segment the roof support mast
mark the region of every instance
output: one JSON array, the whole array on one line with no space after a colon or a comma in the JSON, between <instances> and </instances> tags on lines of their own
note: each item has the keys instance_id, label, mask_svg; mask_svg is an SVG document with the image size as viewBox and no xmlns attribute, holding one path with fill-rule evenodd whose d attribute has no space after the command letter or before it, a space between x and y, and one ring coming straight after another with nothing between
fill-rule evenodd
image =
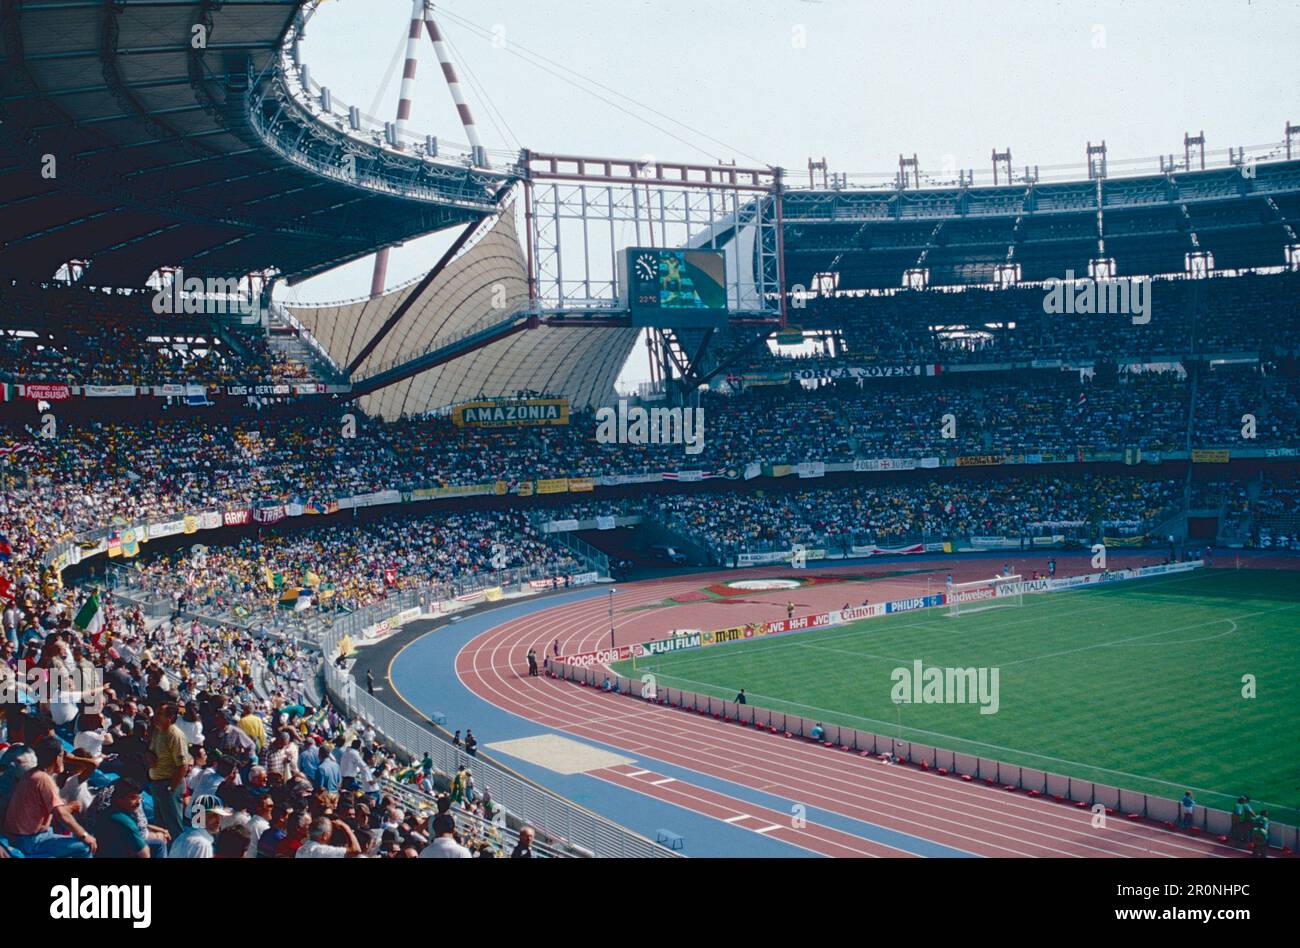
<instances>
[{"instance_id":1,"label":"roof support mast","mask_svg":"<svg viewBox=\"0 0 1300 948\"><path fill-rule=\"evenodd\" d=\"M479 137L473 116L463 94L454 65L451 61L444 41L433 17L433 5L431 1L423 4L423 21L434 48L446 82L471 146L472 160L474 167L489 167L486 152Z\"/></svg>"},{"instance_id":2,"label":"roof support mast","mask_svg":"<svg viewBox=\"0 0 1300 948\"><path fill-rule=\"evenodd\" d=\"M412 0L412 10L405 52L405 61L399 96L399 102L392 145L397 150L404 150L403 133L411 113L412 95L417 66L417 49L423 18L425 14L425 0ZM385 284L389 248L383 247L375 255L370 296L375 298L383 294Z\"/></svg>"}]
</instances>

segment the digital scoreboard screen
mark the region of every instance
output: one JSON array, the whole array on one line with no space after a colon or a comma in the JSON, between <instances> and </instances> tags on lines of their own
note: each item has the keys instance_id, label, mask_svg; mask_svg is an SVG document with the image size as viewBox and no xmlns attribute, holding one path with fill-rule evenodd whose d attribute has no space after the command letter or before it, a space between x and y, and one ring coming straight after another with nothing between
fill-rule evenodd
<instances>
[{"instance_id":1,"label":"digital scoreboard screen","mask_svg":"<svg viewBox=\"0 0 1300 948\"><path fill-rule=\"evenodd\" d=\"M626 302L631 314L633 325L669 328L700 328L725 326L727 321L727 291L724 252L712 250L686 250L643 248L628 248L622 261L622 285L626 291Z\"/></svg>"}]
</instances>

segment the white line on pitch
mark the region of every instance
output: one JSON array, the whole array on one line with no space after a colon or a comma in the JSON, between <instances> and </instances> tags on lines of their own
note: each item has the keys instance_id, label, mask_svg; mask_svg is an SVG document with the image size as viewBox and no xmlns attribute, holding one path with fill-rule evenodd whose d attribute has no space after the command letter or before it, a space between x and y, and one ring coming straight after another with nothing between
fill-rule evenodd
<instances>
[{"instance_id":1,"label":"white line on pitch","mask_svg":"<svg viewBox=\"0 0 1300 948\"><path fill-rule=\"evenodd\" d=\"M724 819L723 822L730 824L746 819L752 818L752 816L748 814L742 814Z\"/></svg>"},{"instance_id":2,"label":"white line on pitch","mask_svg":"<svg viewBox=\"0 0 1300 948\"><path fill-rule=\"evenodd\" d=\"M675 778L668 777L663 779L651 782L651 785L656 785L654 786L662 785L673 782L675 782Z\"/></svg>"},{"instance_id":3,"label":"white line on pitch","mask_svg":"<svg viewBox=\"0 0 1300 948\"><path fill-rule=\"evenodd\" d=\"M775 830L781 829L783 827L774 824L753 831L759 834L765 834Z\"/></svg>"},{"instance_id":4,"label":"white line on pitch","mask_svg":"<svg viewBox=\"0 0 1300 948\"><path fill-rule=\"evenodd\" d=\"M635 777L643 775L650 773L650 771L642 769L643 770L637 770L626 774L625 776L631 777Z\"/></svg>"}]
</instances>

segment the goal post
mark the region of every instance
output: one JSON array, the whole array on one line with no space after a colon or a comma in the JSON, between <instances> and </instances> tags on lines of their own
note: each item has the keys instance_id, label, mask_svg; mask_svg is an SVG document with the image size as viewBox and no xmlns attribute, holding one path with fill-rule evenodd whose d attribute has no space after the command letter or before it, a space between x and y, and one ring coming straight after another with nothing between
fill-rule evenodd
<instances>
[{"instance_id":1,"label":"goal post","mask_svg":"<svg viewBox=\"0 0 1300 948\"><path fill-rule=\"evenodd\" d=\"M1024 585L1022 575L1005 575L986 579L948 585L946 593L947 615L953 617L1004 607L1023 605Z\"/></svg>"}]
</instances>

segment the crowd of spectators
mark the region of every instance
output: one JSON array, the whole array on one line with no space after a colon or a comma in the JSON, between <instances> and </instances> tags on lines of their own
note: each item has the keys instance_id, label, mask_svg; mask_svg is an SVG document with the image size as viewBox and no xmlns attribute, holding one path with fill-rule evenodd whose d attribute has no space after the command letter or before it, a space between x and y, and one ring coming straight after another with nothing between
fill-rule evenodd
<instances>
[{"instance_id":1,"label":"crowd of spectators","mask_svg":"<svg viewBox=\"0 0 1300 948\"><path fill-rule=\"evenodd\" d=\"M524 569L545 577L581 572L578 564L558 547L543 540L521 511L433 513L413 518L380 520L365 525L339 524L281 534L268 531L261 537L246 537L229 546L204 547L200 555L188 549L149 559L136 570L136 581L172 598L179 610L245 616L276 606L285 592L311 588L317 608L350 611L372 604L399 590L449 584L475 576Z\"/></svg>"},{"instance_id":2,"label":"crowd of spectators","mask_svg":"<svg viewBox=\"0 0 1300 948\"><path fill-rule=\"evenodd\" d=\"M269 346L267 332L261 327L217 326L219 318L196 314L156 314L151 311L152 292L108 293L75 286L31 287L0 284L0 379L74 385L128 385L265 383L310 380L312 368Z\"/></svg>"},{"instance_id":3,"label":"crowd of spectators","mask_svg":"<svg viewBox=\"0 0 1300 948\"><path fill-rule=\"evenodd\" d=\"M343 497L382 490L524 481L542 478L597 476L697 469L713 472L739 469L752 462L774 464L893 457L1047 454L1070 460L1080 451L1140 449L1148 454L1185 448L1189 384L1179 373L1127 373L1110 382L1079 382L1073 375L978 386L881 382L865 387L843 381L812 391L796 386L758 389L739 397L715 395L703 398L705 452L687 456L678 445L597 444L591 413L576 412L568 426L501 429L458 427L442 417L409 418L390 423L364 418L353 439L344 438L338 418L314 413L282 418L170 417L151 426L65 421L56 440L36 438L34 429L12 421L0 425L0 448L25 445L28 452L7 462L6 473L41 493L43 514L64 527L104 526L109 519L299 496ZM1300 382L1255 371L1213 372L1198 381L1194 447L1300 447ZM1254 439L1243 436L1243 414L1255 416ZM945 432L945 415L953 415L953 431Z\"/></svg>"},{"instance_id":4,"label":"crowd of spectators","mask_svg":"<svg viewBox=\"0 0 1300 948\"><path fill-rule=\"evenodd\" d=\"M345 720L317 694L318 657L281 638L177 617L155 623L107 590L96 593L101 619L77 622L91 590L63 588L52 575L19 571L4 608L0 653L0 687L6 697L0 708L0 857L183 858L490 857L504 854L490 788L476 789L465 771L439 785L430 760L401 765L363 722ZM10 549L9 561L30 561L29 553ZM526 840L513 854L532 855Z\"/></svg>"},{"instance_id":5,"label":"crowd of spectators","mask_svg":"<svg viewBox=\"0 0 1300 948\"><path fill-rule=\"evenodd\" d=\"M844 364L883 365L1025 362L1036 360L1114 359L1123 363L1134 359L1249 352L1265 354L1285 352L1300 335L1300 274L1286 273L1200 280L1155 280L1148 284L1150 307L1148 322L1133 322L1132 314L1056 313L1043 309L1048 289L1038 285L1000 290L976 288L961 292L900 290L890 295L816 297L791 316L805 328L841 330L844 344L840 357ZM773 358L761 349L743 367L754 371L773 367Z\"/></svg>"},{"instance_id":6,"label":"crowd of spectators","mask_svg":"<svg viewBox=\"0 0 1300 948\"><path fill-rule=\"evenodd\" d=\"M886 547L908 541L976 536L1020 537L1082 534L1110 524L1140 524L1167 509L1179 495L1182 486L1174 480L1151 480L1083 475L1079 477L1006 478L993 481L922 482L874 487L857 486L743 494L662 495L645 500L646 511L725 556L735 552L787 549L796 542L842 554L854 545L873 544Z\"/></svg>"},{"instance_id":7,"label":"crowd of spectators","mask_svg":"<svg viewBox=\"0 0 1300 948\"><path fill-rule=\"evenodd\" d=\"M1293 481L1283 482L1270 480L1263 483L1253 507L1255 528L1253 540L1256 546L1266 549L1300 550L1300 489Z\"/></svg>"}]
</instances>

